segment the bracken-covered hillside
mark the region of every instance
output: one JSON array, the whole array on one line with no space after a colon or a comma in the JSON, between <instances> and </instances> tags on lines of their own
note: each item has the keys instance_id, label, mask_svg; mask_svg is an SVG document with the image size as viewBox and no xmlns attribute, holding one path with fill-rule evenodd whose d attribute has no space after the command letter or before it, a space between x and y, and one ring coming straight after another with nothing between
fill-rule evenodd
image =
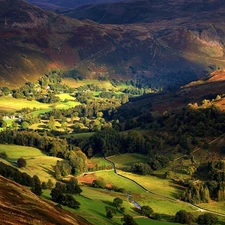
<instances>
[{"instance_id":1,"label":"bracken-covered hillside","mask_svg":"<svg viewBox=\"0 0 225 225\"><path fill-rule=\"evenodd\" d=\"M18 184L1 176L0 177L0 224L21 225L29 225L33 224L48 225L81 225L90 224L85 221L66 211L55 207L52 203L47 202L38 197L25 187Z\"/></svg>"}]
</instances>

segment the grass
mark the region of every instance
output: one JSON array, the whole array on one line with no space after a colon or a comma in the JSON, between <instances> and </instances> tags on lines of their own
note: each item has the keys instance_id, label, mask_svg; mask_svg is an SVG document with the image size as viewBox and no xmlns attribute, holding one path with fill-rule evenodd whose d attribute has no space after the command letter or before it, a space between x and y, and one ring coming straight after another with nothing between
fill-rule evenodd
<instances>
[{"instance_id":1,"label":"grass","mask_svg":"<svg viewBox=\"0 0 225 225\"><path fill-rule=\"evenodd\" d=\"M48 156L37 148L23 146L13 145L5 145L1 144L0 147L0 152L5 152L8 156L7 161L12 164L15 161L19 158L22 157L26 160L27 164L25 168L21 168L20 171L25 172L31 176L37 175L40 179L42 181L48 181L48 179L56 180L54 178L54 172L53 168L56 164L57 160L63 160L61 159L56 157L52 157Z\"/></svg>"},{"instance_id":2,"label":"grass","mask_svg":"<svg viewBox=\"0 0 225 225\"><path fill-rule=\"evenodd\" d=\"M12 111L21 110L23 108L41 108L46 109L50 107L50 104L41 103L37 101L29 101L25 99L18 99L8 96L2 96L4 97L0 97L0 103L2 112L3 111Z\"/></svg>"},{"instance_id":3,"label":"grass","mask_svg":"<svg viewBox=\"0 0 225 225\"><path fill-rule=\"evenodd\" d=\"M28 158L31 157L35 157L46 156L43 152L36 148L24 146L14 145L0 144L0 152L6 152L8 156L8 157L11 161L14 160L18 159L20 157Z\"/></svg>"},{"instance_id":4,"label":"grass","mask_svg":"<svg viewBox=\"0 0 225 225\"><path fill-rule=\"evenodd\" d=\"M141 205L148 205L153 208L154 212L170 215L175 215L175 213L181 209L185 209L186 211L190 211L192 212L197 210L196 208L186 203L179 201L173 200L175 201L171 201L167 199L148 193L145 191L140 187L133 182L127 179L120 177L117 175L112 172L114 171L101 171L103 172L99 172L95 173L95 176L98 177L103 178L105 181L110 183L118 187L122 187L126 189L126 193L131 193L133 199L139 203ZM168 193L167 189L170 188L161 181L155 182L155 180L148 180L149 183L153 182L151 185L156 187L154 189L155 193L160 194L167 196L168 195L171 197ZM140 180L137 181L141 184L146 178L145 176L141 176L144 177ZM172 190L175 191L174 187ZM160 190L158 192L158 189L162 189ZM123 174L126 175L128 174Z\"/></svg>"},{"instance_id":5,"label":"grass","mask_svg":"<svg viewBox=\"0 0 225 225\"><path fill-rule=\"evenodd\" d=\"M67 93L63 93L61 94L57 94L56 96L60 98L60 101L71 100L72 100L72 101L76 99L69 94Z\"/></svg>"},{"instance_id":6,"label":"grass","mask_svg":"<svg viewBox=\"0 0 225 225\"><path fill-rule=\"evenodd\" d=\"M93 156L89 161L89 163L94 165L97 164L98 164L99 167L103 167L112 169L112 164L105 160L104 159L101 154L97 154Z\"/></svg>"},{"instance_id":7,"label":"grass","mask_svg":"<svg viewBox=\"0 0 225 225\"><path fill-rule=\"evenodd\" d=\"M106 88L106 90L108 90L113 88L112 84L108 81L102 81L89 79L81 80L76 80L72 78L65 78L63 79L63 83L64 83L69 86L73 88L77 88L81 86L89 84L93 84L99 86L101 88Z\"/></svg>"},{"instance_id":8,"label":"grass","mask_svg":"<svg viewBox=\"0 0 225 225\"><path fill-rule=\"evenodd\" d=\"M108 183L109 183L118 187L124 188L127 192L128 193L139 193L139 194L143 192L143 189L131 181L122 177L121 177L114 173L114 171L100 171L95 173L95 176L103 179Z\"/></svg>"},{"instance_id":9,"label":"grass","mask_svg":"<svg viewBox=\"0 0 225 225\"><path fill-rule=\"evenodd\" d=\"M61 136L63 137L67 137L65 138L71 137L79 139L86 139L94 135L94 132L89 132L85 133L81 133L71 134Z\"/></svg>"},{"instance_id":10,"label":"grass","mask_svg":"<svg viewBox=\"0 0 225 225\"><path fill-rule=\"evenodd\" d=\"M131 179L139 183L148 190L158 194L166 196L171 198L175 198L175 199L179 198L180 194L183 193L183 189L180 187L173 184L170 180L154 176L148 175L150 176L144 176L126 172L119 170L118 173Z\"/></svg>"},{"instance_id":11,"label":"grass","mask_svg":"<svg viewBox=\"0 0 225 225\"><path fill-rule=\"evenodd\" d=\"M69 95L70 94L61 94L60 97L62 100L60 103L51 104L41 103L37 101L33 100L31 101L24 99L17 99L9 96L5 96L1 97L0 98L1 111L13 112L19 110L20 110L23 108L38 109L33 112L32 113L36 115L45 113L46 112L50 111L55 108L62 109L67 109L75 106L80 104L79 102L75 102L73 97ZM63 101L66 99L70 100L68 101Z\"/></svg>"},{"instance_id":12,"label":"grass","mask_svg":"<svg viewBox=\"0 0 225 225\"><path fill-rule=\"evenodd\" d=\"M38 115L46 113L51 111L53 109L49 108L47 109L42 109L31 112L31 114L36 115L34 116L38 116Z\"/></svg>"},{"instance_id":13,"label":"grass","mask_svg":"<svg viewBox=\"0 0 225 225\"><path fill-rule=\"evenodd\" d=\"M134 153L124 153L126 154L115 155L107 158L111 161L115 163L116 167L121 169L121 168L125 169L126 168L130 168L131 165L135 163L141 162L142 163L147 163L148 159L146 156L140 154Z\"/></svg>"}]
</instances>

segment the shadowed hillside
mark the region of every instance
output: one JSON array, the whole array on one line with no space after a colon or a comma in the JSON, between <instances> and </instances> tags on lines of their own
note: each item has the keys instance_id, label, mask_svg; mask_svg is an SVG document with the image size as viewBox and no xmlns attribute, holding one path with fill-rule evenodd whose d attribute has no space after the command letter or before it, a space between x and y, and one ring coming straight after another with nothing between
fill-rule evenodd
<instances>
[{"instance_id":1,"label":"shadowed hillside","mask_svg":"<svg viewBox=\"0 0 225 225\"><path fill-rule=\"evenodd\" d=\"M26 1L38 6L45 9L55 10L63 8L75 8L83 5L90 4L106 3L113 2L118 2L123 0L26 0Z\"/></svg>"},{"instance_id":2,"label":"shadowed hillside","mask_svg":"<svg viewBox=\"0 0 225 225\"><path fill-rule=\"evenodd\" d=\"M187 17L174 17L170 20L156 18L153 22L142 23L111 25L100 24L87 20L81 21L46 11L20 0L2 0L0 4L0 37L1 52L0 61L0 86L19 86L28 81L33 81L52 69L59 69L68 76L75 78L79 76L88 78L115 79L120 80L131 79L142 82L150 78L151 86L159 88L176 88L206 75L210 65L216 68L224 66L224 30L222 13L219 18L204 17L204 12L197 23L193 20L192 13ZM160 6L167 10L177 9L172 12L178 16L183 15L182 10L172 1L168 4L163 1L159 4L158 15L162 14ZM140 9L144 8L147 3L140 4Z\"/></svg>"},{"instance_id":3,"label":"shadowed hillside","mask_svg":"<svg viewBox=\"0 0 225 225\"><path fill-rule=\"evenodd\" d=\"M82 225L89 224L81 219L66 211L55 207L51 204L41 199L34 194L26 188L12 181L0 176L0 207L1 211L0 218L0 224L8 224L17 225L24 224L28 225L30 224L51 225L55 224L62 225Z\"/></svg>"}]
</instances>

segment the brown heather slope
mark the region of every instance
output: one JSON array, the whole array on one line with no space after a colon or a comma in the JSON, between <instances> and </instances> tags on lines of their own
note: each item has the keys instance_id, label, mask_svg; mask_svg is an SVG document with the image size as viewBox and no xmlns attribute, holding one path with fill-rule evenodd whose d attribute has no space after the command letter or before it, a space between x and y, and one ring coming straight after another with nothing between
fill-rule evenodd
<instances>
[{"instance_id":1,"label":"brown heather slope","mask_svg":"<svg viewBox=\"0 0 225 225\"><path fill-rule=\"evenodd\" d=\"M34 81L51 69L56 68L62 70L74 70L74 74L90 78L114 78L118 80L131 78L138 79L144 76L148 78L165 80L167 82L162 82L158 86L163 88L169 80L176 84L177 74L180 81L176 86L186 84L203 76L208 66L213 65L225 67L224 54L225 32L224 8L213 8L211 13L202 13L196 22L193 18L193 14L188 12L184 18L180 8L176 6L176 1L171 0L169 6L164 0L159 2L164 6L163 10L172 10L170 14L178 15L171 17L159 17L164 12L159 8L155 14L159 15L156 19L142 23L111 25L100 24L90 21L82 21L55 14L49 11L45 11L21 0L0 0L0 86L9 86L14 87L19 86L28 81ZM178 71L191 71L192 76L179 75ZM144 4L139 4L143 12L150 10ZM212 17L212 13L218 16Z\"/></svg>"},{"instance_id":2,"label":"brown heather slope","mask_svg":"<svg viewBox=\"0 0 225 225\"><path fill-rule=\"evenodd\" d=\"M167 112L171 113L172 112L176 112L185 107L190 103L194 105L197 103L199 107L211 107L213 105L221 109L219 110L225 111L225 70L218 70L211 73L207 78L198 80L199 81L192 82L186 85L175 91L170 92L166 92L155 94L149 94L143 99L138 100L133 102L129 102L125 107L129 107L131 109L138 110L144 107L146 111L151 111L155 115L161 115ZM207 105L202 104L204 99L209 100ZM221 97L217 98L218 94ZM148 103L151 102L151 104Z\"/></svg>"},{"instance_id":3,"label":"brown heather slope","mask_svg":"<svg viewBox=\"0 0 225 225\"><path fill-rule=\"evenodd\" d=\"M52 203L45 201L38 197L26 188L10 180L0 176L0 225L8 225L6 224L14 225L31 225L35 224L44 225L84 225L89 223L64 210L56 208Z\"/></svg>"}]
</instances>

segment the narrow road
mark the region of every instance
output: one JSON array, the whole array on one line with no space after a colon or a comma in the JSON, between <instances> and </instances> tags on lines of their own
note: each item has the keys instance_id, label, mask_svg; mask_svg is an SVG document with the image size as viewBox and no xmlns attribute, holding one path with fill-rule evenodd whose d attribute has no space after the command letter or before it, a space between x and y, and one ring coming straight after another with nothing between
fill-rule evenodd
<instances>
[{"instance_id":1,"label":"narrow road","mask_svg":"<svg viewBox=\"0 0 225 225\"><path fill-rule=\"evenodd\" d=\"M136 184L146 192L159 197L162 198L166 199L170 201L177 202L181 202L188 205L195 207L198 210L202 212L206 212L210 213L224 217L225 217L225 215L224 213L220 213L212 210L205 209L194 204L188 202L182 201L181 200L169 197L159 194L158 194L147 189L137 182L132 179L117 173L117 172L116 168L115 163L104 157L105 160L112 164L112 165L114 169L114 173L117 174L117 175L129 180ZM224 134L218 138L210 142L211 143L212 143L220 138L224 135Z\"/></svg>"}]
</instances>

